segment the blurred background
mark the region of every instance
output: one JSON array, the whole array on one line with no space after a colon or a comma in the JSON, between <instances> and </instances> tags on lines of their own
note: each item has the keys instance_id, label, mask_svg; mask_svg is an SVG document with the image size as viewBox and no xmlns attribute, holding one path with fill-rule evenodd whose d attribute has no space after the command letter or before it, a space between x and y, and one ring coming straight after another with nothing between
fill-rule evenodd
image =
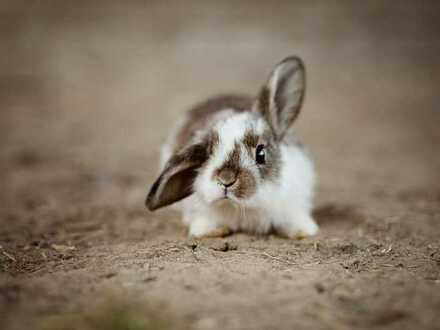
<instances>
[{"instance_id":1,"label":"blurred background","mask_svg":"<svg viewBox=\"0 0 440 330\"><path fill-rule=\"evenodd\" d=\"M290 54L296 54L304 58L308 73L307 99L297 128L317 160L324 186L330 181L344 189L363 189L356 182L368 177L367 184L402 186L433 184L440 164L437 150L440 132L438 126L440 115L438 110L440 70L440 4L436 1L360 2L352 1L273 1L207 2L131 1L125 2L93 1L2 1L0 9L0 55L1 161L6 163L12 158L34 158L46 162L58 162L87 171L103 173L112 172L140 175L151 180L158 148L175 120L192 104L216 93L234 91L255 94L276 62Z\"/></svg>"},{"instance_id":2,"label":"blurred background","mask_svg":"<svg viewBox=\"0 0 440 330\"><path fill-rule=\"evenodd\" d=\"M90 243L97 237L107 244L124 241L128 245L136 241L183 237L176 229L178 222L157 222L143 207L145 195L158 170L157 164L159 148L174 123L188 107L204 98L223 92L256 93L275 64L288 55L300 55L306 64L308 83L305 104L295 128L315 158L319 175L318 206L330 203L355 205L356 209L381 219L398 214L408 214L413 198L424 201L434 194L437 211L440 189L440 90L440 1L380 1L102 1L0 0L0 205L0 242L16 260L21 252L26 263L14 262L5 255L2 260L6 273L17 274L45 266L47 260L39 256L33 259L19 250L35 239L86 247L83 237L64 239L64 225L70 221L98 221L98 227L111 223L110 230L87 236ZM438 233L438 221L431 208L420 227L425 235ZM406 224L411 231L418 216L411 213ZM170 302L174 292L168 287Z\"/></svg>"}]
</instances>

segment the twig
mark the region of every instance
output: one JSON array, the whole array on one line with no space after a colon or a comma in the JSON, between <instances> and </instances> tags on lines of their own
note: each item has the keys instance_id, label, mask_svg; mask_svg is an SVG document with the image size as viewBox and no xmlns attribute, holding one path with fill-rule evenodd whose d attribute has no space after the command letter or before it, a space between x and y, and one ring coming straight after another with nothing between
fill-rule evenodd
<instances>
[{"instance_id":1,"label":"twig","mask_svg":"<svg viewBox=\"0 0 440 330\"><path fill-rule=\"evenodd\" d=\"M4 255L9 259L14 262L17 262L16 258L10 254L5 251L2 251L3 255Z\"/></svg>"}]
</instances>

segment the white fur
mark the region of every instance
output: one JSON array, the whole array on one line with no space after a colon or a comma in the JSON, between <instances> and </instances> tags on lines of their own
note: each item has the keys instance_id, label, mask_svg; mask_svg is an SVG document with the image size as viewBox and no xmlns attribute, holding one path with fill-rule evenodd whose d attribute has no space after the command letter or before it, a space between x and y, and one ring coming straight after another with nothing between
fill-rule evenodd
<instances>
[{"instance_id":1,"label":"white fur","mask_svg":"<svg viewBox=\"0 0 440 330\"><path fill-rule=\"evenodd\" d=\"M241 166L251 171L257 179L257 189L254 195L247 199L239 200L231 195L231 200L223 200L223 188L218 185L213 178L213 172L226 160L228 155L234 148L235 142L240 141L245 133L250 127L257 134L261 134L267 126L265 121L252 112L234 113L230 110L226 110L219 113L208 126L218 131L220 143L217 150L200 171L194 183L194 194L175 204L183 212L183 221L190 227L189 234L197 237L206 235L219 227L226 226L233 231L243 231L264 234L273 228L290 237L316 234L319 228L311 216L312 203L315 180L315 174L312 162L303 149L296 144L289 144L285 143L280 146L281 158L280 176L275 180L261 180L258 175L258 170L255 160L251 158L243 147L240 153ZM161 160L162 166L170 156L174 141L172 137L163 147Z\"/></svg>"}]
</instances>

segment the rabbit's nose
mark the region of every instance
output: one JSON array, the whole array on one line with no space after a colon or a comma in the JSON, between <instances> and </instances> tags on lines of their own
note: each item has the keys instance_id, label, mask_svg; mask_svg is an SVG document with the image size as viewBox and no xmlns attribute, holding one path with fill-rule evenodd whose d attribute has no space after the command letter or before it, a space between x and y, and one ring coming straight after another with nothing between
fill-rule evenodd
<instances>
[{"instance_id":1,"label":"rabbit's nose","mask_svg":"<svg viewBox=\"0 0 440 330\"><path fill-rule=\"evenodd\" d=\"M218 173L217 177L217 181L222 185L225 187L229 187L233 185L236 181L237 180L237 176L236 172L232 169L228 168L224 168Z\"/></svg>"}]
</instances>

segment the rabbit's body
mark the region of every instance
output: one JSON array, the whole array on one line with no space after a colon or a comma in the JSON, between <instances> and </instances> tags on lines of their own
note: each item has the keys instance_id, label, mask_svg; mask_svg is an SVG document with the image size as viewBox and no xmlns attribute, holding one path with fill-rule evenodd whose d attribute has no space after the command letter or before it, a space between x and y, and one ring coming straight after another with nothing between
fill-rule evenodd
<instances>
[{"instance_id":1,"label":"rabbit's body","mask_svg":"<svg viewBox=\"0 0 440 330\"><path fill-rule=\"evenodd\" d=\"M278 66L256 100L250 97L230 95L209 99L190 110L172 133L162 149L161 166L165 169L152 188L147 199L147 205L151 210L174 203L182 212L184 221L189 227L189 233L193 236L220 236L232 231L243 231L264 234L273 230L290 237L315 234L318 228L311 215L315 177L313 165L307 154L288 129L299 112L304 90L304 73L302 62L296 58L289 58Z\"/></svg>"}]
</instances>

